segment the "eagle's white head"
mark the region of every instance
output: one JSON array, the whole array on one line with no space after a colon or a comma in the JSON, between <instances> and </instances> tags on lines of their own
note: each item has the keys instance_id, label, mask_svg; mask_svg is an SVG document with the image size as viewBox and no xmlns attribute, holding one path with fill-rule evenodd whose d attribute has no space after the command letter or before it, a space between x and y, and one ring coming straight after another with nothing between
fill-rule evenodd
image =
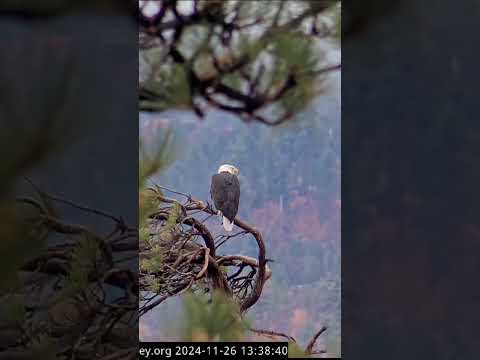
<instances>
[{"instance_id":1,"label":"eagle's white head","mask_svg":"<svg viewBox=\"0 0 480 360\"><path fill-rule=\"evenodd\" d=\"M238 176L239 172L239 169L232 165L227 164L223 164L219 167L218 172L218 173L225 172L227 172L233 175Z\"/></svg>"}]
</instances>

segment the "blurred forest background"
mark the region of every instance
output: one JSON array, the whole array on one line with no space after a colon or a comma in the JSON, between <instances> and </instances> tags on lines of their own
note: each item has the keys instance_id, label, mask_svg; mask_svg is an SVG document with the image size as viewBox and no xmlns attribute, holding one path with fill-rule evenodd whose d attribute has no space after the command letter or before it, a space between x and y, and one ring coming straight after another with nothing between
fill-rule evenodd
<instances>
[{"instance_id":1,"label":"blurred forest background","mask_svg":"<svg viewBox=\"0 0 480 360\"><path fill-rule=\"evenodd\" d=\"M149 152L159 151L159 144L164 145L162 155L164 163L160 171L150 178L153 182L174 190L187 193L203 201L210 201L210 179L221 163L232 163L240 169L241 197L238 216L260 230L266 242L267 257L275 261L269 265L274 274L266 284L259 302L248 312L247 317L252 325L264 329L270 329L291 335L301 343L306 343L313 333L323 325L329 328L318 343L331 356L340 356L341 250L340 216L341 210L341 130L340 73L338 69L316 80L319 90L299 107L294 107L295 112L289 120L277 126L268 126L258 121L243 121L238 114L212 109L216 106L204 105L200 119L197 113L177 104L163 105L158 107L149 99L145 111L140 111L140 141ZM141 340L180 340L182 319L188 322L188 313L181 298L172 298L143 317L140 324ZM334 34L315 38L315 65L340 63L341 54L339 41ZM156 69L155 61L163 51L149 48L140 52L140 84L151 83ZM256 248L254 243L231 240L221 251L255 256ZM287 59L299 57L294 46L285 50ZM207 223L209 227L218 228L218 223L213 219ZM334 27L339 26L334 21L329 24ZM266 114L273 114L274 110L269 109Z\"/></svg>"},{"instance_id":2,"label":"blurred forest background","mask_svg":"<svg viewBox=\"0 0 480 360\"><path fill-rule=\"evenodd\" d=\"M136 8L127 3L110 0L94 1L48 0L40 1L2 1L0 5L0 77L2 81L0 92L0 152L3 156L0 172L0 251L2 255L0 289L0 359L135 359L138 351L138 289L135 285L138 269L138 196L137 192L138 140L137 106L137 38Z\"/></svg>"}]
</instances>

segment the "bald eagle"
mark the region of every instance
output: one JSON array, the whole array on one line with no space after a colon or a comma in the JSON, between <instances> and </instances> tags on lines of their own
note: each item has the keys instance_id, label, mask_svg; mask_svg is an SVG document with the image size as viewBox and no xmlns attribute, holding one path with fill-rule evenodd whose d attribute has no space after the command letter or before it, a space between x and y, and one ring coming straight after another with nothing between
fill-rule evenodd
<instances>
[{"instance_id":1,"label":"bald eagle","mask_svg":"<svg viewBox=\"0 0 480 360\"><path fill-rule=\"evenodd\" d=\"M211 197L219 215L223 217L223 227L227 232L231 232L233 229L233 223L238 210L240 194L240 186L238 178L239 171L234 165L224 164L218 168L218 173L212 176L210 194L211 192Z\"/></svg>"}]
</instances>

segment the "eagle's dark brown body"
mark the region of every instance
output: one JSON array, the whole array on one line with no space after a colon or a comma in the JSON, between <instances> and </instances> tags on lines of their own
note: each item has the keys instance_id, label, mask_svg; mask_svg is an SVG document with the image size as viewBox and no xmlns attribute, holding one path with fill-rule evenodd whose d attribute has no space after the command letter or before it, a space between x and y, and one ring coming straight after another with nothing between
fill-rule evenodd
<instances>
[{"instance_id":1,"label":"eagle's dark brown body","mask_svg":"<svg viewBox=\"0 0 480 360\"><path fill-rule=\"evenodd\" d=\"M212 176L211 187L210 191L212 199L216 209L221 211L223 216L227 218L232 223L238 211L240 195L240 184L237 176L227 172L221 172Z\"/></svg>"}]
</instances>

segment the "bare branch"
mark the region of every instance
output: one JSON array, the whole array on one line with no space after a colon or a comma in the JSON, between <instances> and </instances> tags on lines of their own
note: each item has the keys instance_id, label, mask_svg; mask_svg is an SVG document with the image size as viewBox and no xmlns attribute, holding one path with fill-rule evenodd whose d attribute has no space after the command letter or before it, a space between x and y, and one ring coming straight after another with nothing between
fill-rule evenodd
<instances>
[{"instance_id":1,"label":"bare branch","mask_svg":"<svg viewBox=\"0 0 480 360\"><path fill-rule=\"evenodd\" d=\"M327 329L324 325L312 338L307 345L306 349L305 347L305 352L308 354L312 354L314 350L314 347L316 342L320 336L320 335L324 333Z\"/></svg>"}]
</instances>

